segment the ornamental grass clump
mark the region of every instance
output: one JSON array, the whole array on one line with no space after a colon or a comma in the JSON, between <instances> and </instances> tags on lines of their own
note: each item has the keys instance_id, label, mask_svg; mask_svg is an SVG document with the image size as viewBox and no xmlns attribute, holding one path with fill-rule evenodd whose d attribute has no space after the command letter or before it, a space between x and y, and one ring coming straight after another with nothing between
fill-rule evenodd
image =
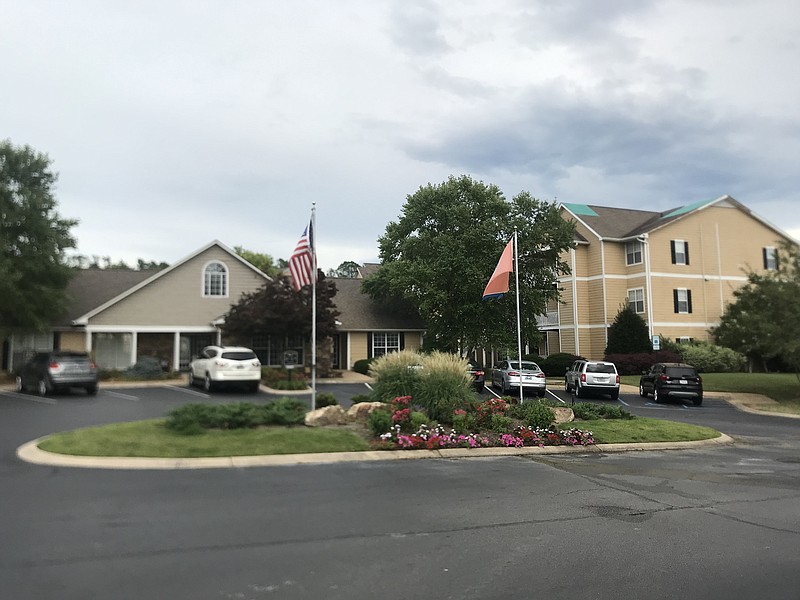
<instances>
[{"instance_id":1,"label":"ornamental grass clump","mask_svg":"<svg viewBox=\"0 0 800 600\"><path fill-rule=\"evenodd\" d=\"M468 361L456 355L437 351L421 356L421 367L414 395L414 402L424 409L430 419L443 423L451 423L454 411L463 405L473 401L475 397L471 377L468 372Z\"/></svg>"},{"instance_id":2,"label":"ornamental grass clump","mask_svg":"<svg viewBox=\"0 0 800 600\"><path fill-rule=\"evenodd\" d=\"M416 352L403 350L403 351L386 354L376 359L370 366L370 375L374 378L372 395L376 401L389 402L396 397L413 396L419 379L419 372L421 368L421 356Z\"/></svg>"}]
</instances>

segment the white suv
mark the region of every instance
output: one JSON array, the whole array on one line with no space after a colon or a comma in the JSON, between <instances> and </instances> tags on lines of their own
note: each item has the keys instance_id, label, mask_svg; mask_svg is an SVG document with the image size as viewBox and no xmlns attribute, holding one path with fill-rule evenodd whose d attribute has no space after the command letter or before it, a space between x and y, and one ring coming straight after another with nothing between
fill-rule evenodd
<instances>
[{"instance_id":1,"label":"white suv","mask_svg":"<svg viewBox=\"0 0 800 600\"><path fill-rule=\"evenodd\" d=\"M577 360L565 373L565 388L567 392L574 392L577 397L581 398L593 393L610 395L612 400L617 400L619 396L620 379L614 364L610 362L598 361Z\"/></svg>"},{"instance_id":2,"label":"white suv","mask_svg":"<svg viewBox=\"0 0 800 600\"><path fill-rule=\"evenodd\" d=\"M205 390L210 392L219 386L226 384L244 385L252 392L258 392L261 378L261 364L256 354L250 348L229 346L208 346L189 364L189 386L202 384Z\"/></svg>"}]
</instances>

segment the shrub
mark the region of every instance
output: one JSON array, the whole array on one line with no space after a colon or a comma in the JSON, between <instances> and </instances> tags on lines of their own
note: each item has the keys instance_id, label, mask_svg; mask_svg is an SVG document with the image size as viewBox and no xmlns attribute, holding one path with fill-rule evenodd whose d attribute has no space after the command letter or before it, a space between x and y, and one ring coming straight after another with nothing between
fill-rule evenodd
<instances>
[{"instance_id":1,"label":"shrub","mask_svg":"<svg viewBox=\"0 0 800 600\"><path fill-rule=\"evenodd\" d=\"M373 435L377 437L390 431L393 425L392 418L392 414L387 410L376 410L369 413L367 423L369 429Z\"/></svg>"},{"instance_id":2,"label":"shrub","mask_svg":"<svg viewBox=\"0 0 800 600\"><path fill-rule=\"evenodd\" d=\"M216 420L214 416L215 406L211 405L193 403L184 405L169 412L165 424L166 428L185 435L194 435L202 433L207 428L213 427Z\"/></svg>"},{"instance_id":3,"label":"shrub","mask_svg":"<svg viewBox=\"0 0 800 600\"><path fill-rule=\"evenodd\" d=\"M423 413L418 411L412 411L410 415L410 422L411 430L415 431L419 430L422 425L428 426L430 425L430 421L427 416Z\"/></svg>"},{"instance_id":4,"label":"shrub","mask_svg":"<svg viewBox=\"0 0 800 600\"><path fill-rule=\"evenodd\" d=\"M304 390L308 389L308 386L306 382L302 380L294 380L288 381L290 380L282 380L276 381L269 386L270 387L277 390L293 391Z\"/></svg>"},{"instance_id":5,"label":"shrub","mask_svg":"<svg viewBox=\"0 0 800 600\"><path fill-rule=\"evenodd\" d=\"M661 362L683 362L679 354L666 350L649 353L621 354L610 354L605 357L606 361L615 363L619 375L639 375L644 371L649 369L653 364Z\"/></svg>"},{"instance_id":6,"label":"shrub","mask_svg":"<svg viewBox=\"0 0 800 600\"><path fill-rule=\"evenodd\" d=\"M337 405L339 404L334 394L329 392L324 392L316 395L315 405L317 409L328 406Z\"/></svg>"},{"instance_id":7,"label":"shrub","mask_svg":"<svg viewBox=\"0 0 800 600\"><path fill-rule=\"evenodd\" d=\"M356 404L365 402L369 402L373 401L371 395L362 394L360 395L356 395L350 398L350 400L352 404Z\"/></svg>"},{"instance_id":8,"label":"shrub","mask_svg":"<svg viewBox=\"0 0 800 600\"><path fill-rule=\"evenodd\" d=\"M526 425L536 428L545 428L550 426L555 420L555 414L547 402L543 401L536 401L514 405L509 408L509 415L520 420L524 421Z\"/></svg>"},{"instance_id":9,"label":"shrub","mask_svg":"<svg viewBox=\"0 0 800 600\"><path fill-rule=\"evenodd\" d=\"M298 400L284 397L276 400L264 406L263 409L265 413L264 425L299 425L304 424L307 408L304 402Z\"/></svg>"},{"instance_id":10,"label":"shrub","mask_svg":"<svg viewBox=\"0 0 800 600\"><path fill-rule=\"evenodd\" d=\"M489 426L490 430L497 433L503 433L509 431L513 423L513 419L511 417L501 414L493 414L490 419Z\"/></svg>"},{"instance_id":11,"label":"shrub","mask_svg":"<svg viewBox=\"0 0 800 600\"><path fill-rule=\"evenodd\" d=\"M584 357L567 353L556 353L544 358L530 358L540 366L547 377L563 377L568 367L572 365L577 360Z\"/></svg>"},{"instance_id":12,"label":"shrub","mask_svg":"<svg viewBox=\"0 0 800 600\"><path fill-rule=\"evenodd\" d=\"M695 344L688 344L680 345L680 353L684 362L692 365L701 372L740 372L746 364L746 358L741 354L729 348L702 342Z\"/></svg>"},{"instance_id":13,"label":"shrub","mask_svg":"<svg viewBox=\"0 0 800 600\"><path fill-rule=\"evenodd\" d=\"M159 379L164 377L164 370L160 360L155 357L140 357L135 364L127 369L126 372L131 378L138 379Z\"/></svg>"},{"instance_id":14,"label":"shrub","mask_svg":"<svg viewBox=\"0 0 800 600\"><path fill-rule=\"evenodd\" d=\"M429 418L444 423L451 423L453 412L459 407L473 400L475 396L471 378L467 371L468 363L465 359L453 354L435 351L420 357L422 366L419 370L414 401L426 411Z\"/></svg>"},{"instance_id":15,"label":"shrub","mask_svg":"<svg viewBox=\"0 0 800 600\"><path fill-rule=\"evenodd\" d=\"M573 412L576 418L584 420L609 419L634 419L633 415L618 405L583 403L578 403L573 406Z\"/></svg>"},{"instance_id":16,"label":"shrub","mask_svg":"<svg viewBox=\"0 0 800 600\"><path fill-rule=\"evenodd\" d=\"M505 415L509 408L508 402L501 398L491 398L479 404L475 409L475 419L479 427L488 427L491 422L492 416L496 414Z\"/></svg>"},{"instance_id":17,"label":"shrub","mask_svg":"<svg viewBox=\"0 0 800 600\"><path fill-rule=\"evenodd\" d=\"M452 425L455 430L459 432L469 432L474 430L476 426L476 421L474 415L464 410L456 409L452 418Z\"/></svg>"},{"instance_id":18,"label":"shrub","mask_svg":"<svg viewBox=\"0 0 800 600\"><path fill-rule=\"evenodd\" d=\"M373 396L377 401L388 402L397 397L414 395L416 385L419 379L419 366L422 360L418 353L404 350L399 352L386 354L374 360L370 367L370 373L375 380L373 384Z\"/></svg>"},{"instance_id":19,"label":"shrub","mask_svg":"<svg viewBox=\"0 0 800 600\"><path fill-rule=\"evenodd\" d=\"M367 359L361 359L354 362L352 370L361 374L365 375L369 374L371 364L374 362L375 358L371 358Z\"/></svg>"}]
</instances>

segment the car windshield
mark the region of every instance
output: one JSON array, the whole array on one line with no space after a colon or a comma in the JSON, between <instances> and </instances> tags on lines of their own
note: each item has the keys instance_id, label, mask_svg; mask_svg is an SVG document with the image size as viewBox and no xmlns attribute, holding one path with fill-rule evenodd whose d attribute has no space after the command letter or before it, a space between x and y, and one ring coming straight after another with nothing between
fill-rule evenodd
<instances>
[{"instance_id":1,"label":"car windshield","mask_svg":"<svg viewBox=\"0 0 800 600\"><path fill-rule=\"evenodd\" d=\"M697 376L696 370L691 367L669 367L666 369L666 373L669 377L678 378L692 378Z\"/></svg>"},{"instance_id":2,"label":"car windshield","mask_svg":"<svg viewBox=\"0 0 800 600\"><path fill-rule=\"evenodd\" d=\"M522 364L522 370L539 371L540 369L536 363L523 361ZM518 360L513 362L509 362L509 367L512 369L520 369Z\"/></svg>"},{"instance_id":3,"label":"car windshield","mask_svg":"<svg viewBox=\"0 0 800 600\"><path fill-rule=\"evenodd\" d=\"M617 372L613 364L587 364L586 372L593 373L613 373Z\"/></svg>"},{"instance_id":4,"label":"car windshield","mask_svg":"<svg viewBox=\"0 0 800 600\"><path fill-rule=\"evenodd\" d=\"M229 351L227 352L223 352L221 357L226 359L235 360L249 360L257 358L254 352L240 351Z\"/></svg>"}]
</instances>

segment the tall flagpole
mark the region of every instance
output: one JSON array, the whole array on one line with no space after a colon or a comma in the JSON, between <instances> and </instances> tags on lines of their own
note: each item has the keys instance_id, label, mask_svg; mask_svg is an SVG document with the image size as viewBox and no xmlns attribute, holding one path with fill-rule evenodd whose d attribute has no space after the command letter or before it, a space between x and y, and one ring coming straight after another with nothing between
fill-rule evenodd
<instances>
[{"instance_id":1,"label":"tall flagpole","mask_svg":"<svg viewBox=\"0 0 800 600\"><path fill-rule=\"evenodd\" d=\"M523 392L522 355L521 332L520 296L519 277L518 252L518 234L515 226L514 233L514 262L516 307L517 334L518 356L519 386L519 403L523 404Z\"/></svg>"},{"instance_id":2,"label":"tall flagpole","mask_svg":"<svg viewBox=\"0 0 800 600\"><path fill-rule=\"evenodd\" d=\"M311 229L312 233L311 238L312 264L312 319L311 352L311 367L312 389L311 407L312 411L316 409L316 310L317 266L316 243L317 232L316 231L316 203L312 201Z\"/></svg>"}]
</instances>

